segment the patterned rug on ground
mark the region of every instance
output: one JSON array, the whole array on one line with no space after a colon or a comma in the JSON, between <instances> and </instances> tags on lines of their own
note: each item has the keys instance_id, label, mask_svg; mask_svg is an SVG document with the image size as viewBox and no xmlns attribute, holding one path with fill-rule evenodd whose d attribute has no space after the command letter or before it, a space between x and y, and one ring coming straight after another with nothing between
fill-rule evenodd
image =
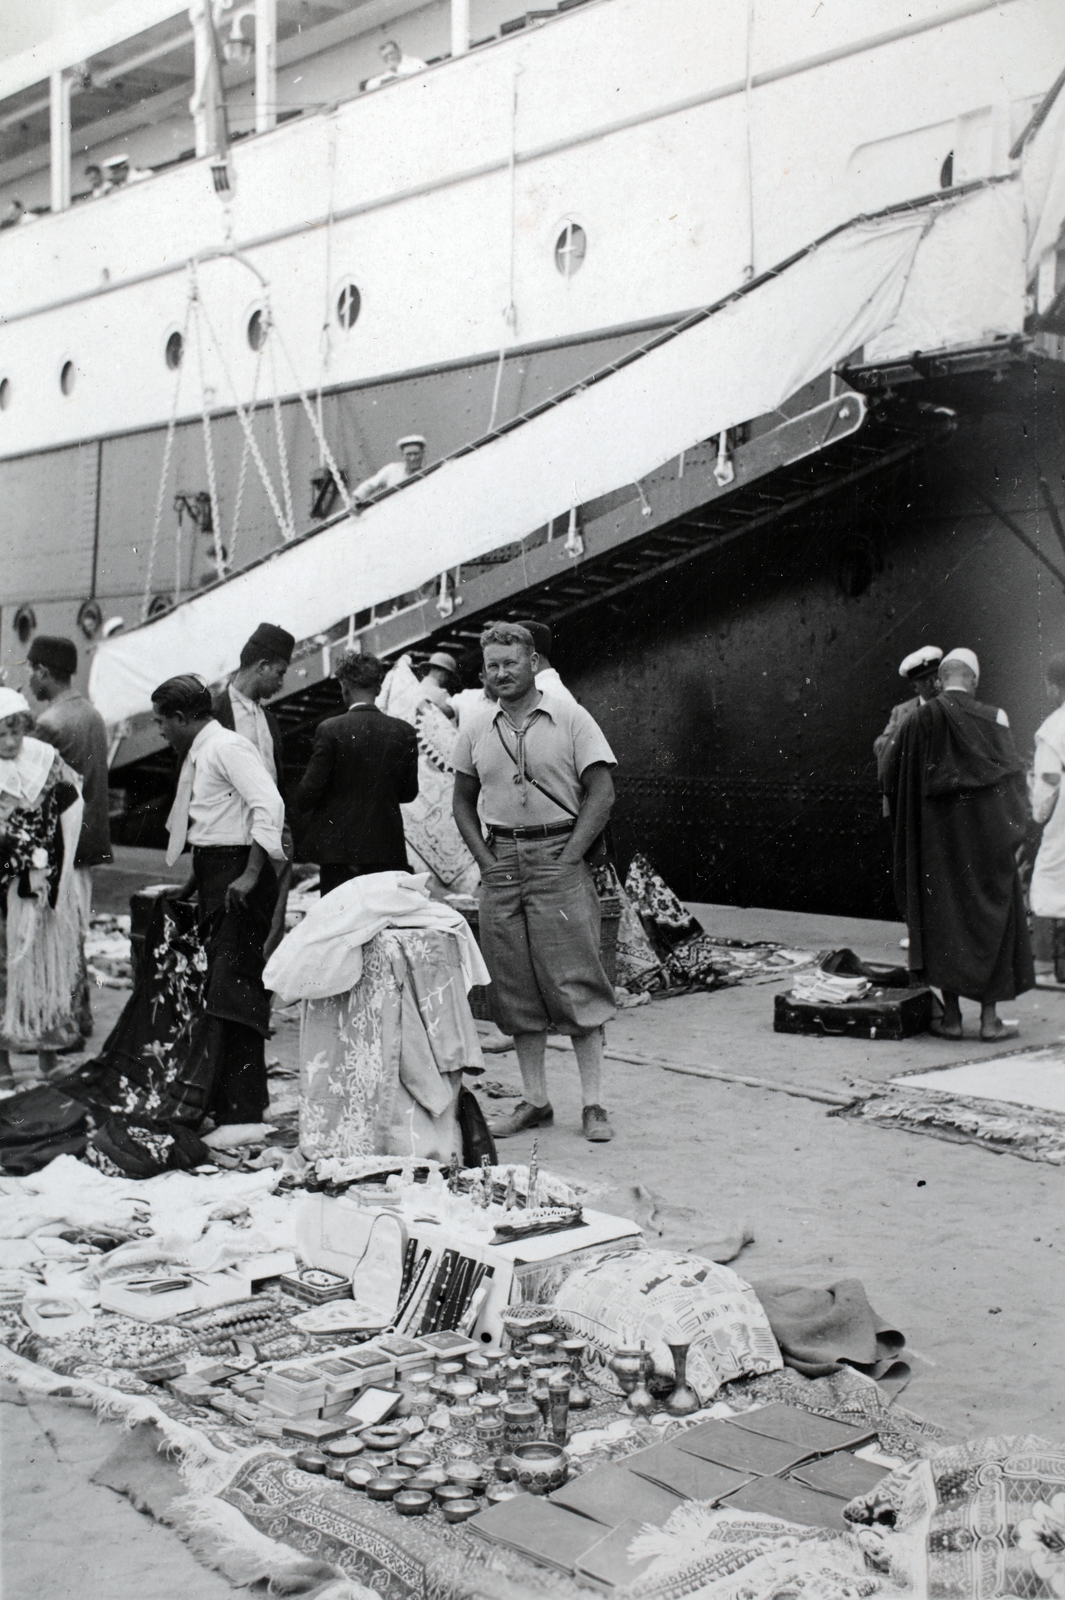
<instances>
[{"instance_id":1,"label":"patterned rug on ground","mask_svg":"<svg viewBox=\"0 0 1065 1600\"><path fill-rule=\"evenodd\" d=\"M952 1142L972 1143L997 1153L1009 1153L1024 1159L1060 1166L1065 1165L1065 1114L1012 1103L929 1088L887 1084L831 1115L858 1117L886 1126L932 1135Z\"/></svg>"}]
</instances>

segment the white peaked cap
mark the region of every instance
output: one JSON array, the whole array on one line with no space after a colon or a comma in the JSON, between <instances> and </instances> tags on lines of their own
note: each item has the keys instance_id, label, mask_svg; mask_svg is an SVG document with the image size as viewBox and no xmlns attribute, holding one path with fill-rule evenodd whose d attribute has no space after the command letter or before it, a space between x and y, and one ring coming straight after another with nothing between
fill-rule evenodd
<instances>
[{"instance_id":1,"label":"white peaked cap","mask_svg":"<svg viewBox=\"0 0 1065 1600\"><path fill-rule=\"evenodd\" d=\"M943 654L942 650L935 646L927 645L906 656L899 666L899 675L905 678L909 677L918 670L925 670L938 664L942 658Z\"/></svg>"},{"instance_id":2,"label":"white peaked cap","mask_svg":"<svg viewBox=\"0 0 1065 1600\"><path fill-rule=\"evenodd\" d=\"M951 661L957 661L969 667L973 672L978 684L980 676L980 666L978 658L972 650L964 647L957 647L949 652L942 660L943 665Z\"/></svg>"}]
</instances>

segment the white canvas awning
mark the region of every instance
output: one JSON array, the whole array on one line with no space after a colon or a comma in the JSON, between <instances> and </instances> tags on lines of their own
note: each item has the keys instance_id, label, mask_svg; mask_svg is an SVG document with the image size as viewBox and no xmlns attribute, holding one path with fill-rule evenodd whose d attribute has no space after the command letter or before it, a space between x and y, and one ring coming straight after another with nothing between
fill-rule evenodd
<instances>
[{"instance_id":1,"label":"white canvas awning","mask_svg":"<svg viewBox=\"0 0 1065 1600\"><path fill-rule=\"evenodd\" d=\"M1022 185L1017 177L851 223L635 359L515 426L454 457L367 510L293 544L156 619L100 644L91 669L90 695L110 725L150 709L151 689L173 674L195 671L212 683L236 669L240 647L255 621L270 619L306 641L350 615L414 590L442 572L525 536L577 506L631 483L718 432L769 412L861 346L885 360L891 353L1016 335L1022 332L1027 234Z\"/></svg>"}]
</instances>

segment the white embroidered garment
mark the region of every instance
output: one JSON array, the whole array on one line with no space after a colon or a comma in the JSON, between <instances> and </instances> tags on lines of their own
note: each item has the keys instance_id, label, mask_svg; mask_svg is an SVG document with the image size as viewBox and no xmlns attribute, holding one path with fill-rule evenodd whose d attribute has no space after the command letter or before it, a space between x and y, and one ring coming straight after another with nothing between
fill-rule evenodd
<instances>
[{"instance_id":1,"label":"white embroidered garment","mask_svg":"<svg viewBox=\"0 0 1065 1600\"><path fill-rule=\"evenodd\" d=\"M50 772L56 751L54 746L28 735L23 740L19 753L14 759L0 759L0 792L13 797L21 803L31 807L38 799Z\"/></svg>"},{"instance_id":2,"label":"white embroidered garment","mask_svg":"<svg viewBox=\"0 0 1065 1600\"><path fill-rule=\"evenodd\" d=\"M433 929L457 935L465 989L490 982L488 971L468 923L462 915L446 904L431 900L426 891L427 876L390 871L353 878L320 899L282 942L264 968L263 984L285 1002L347 994L358 982L363 970L363 947L384 928Z\"/></svg>"}]
</instances>

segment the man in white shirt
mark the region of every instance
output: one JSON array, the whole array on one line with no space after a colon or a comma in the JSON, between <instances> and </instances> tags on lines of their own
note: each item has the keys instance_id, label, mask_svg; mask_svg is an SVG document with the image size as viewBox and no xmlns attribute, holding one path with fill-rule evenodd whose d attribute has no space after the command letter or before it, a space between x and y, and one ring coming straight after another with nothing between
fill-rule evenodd
<instances>
[{"instance_id":1,"label":"man in white shirt","mask_svg":"<svg viewBox=\"0 0 1065 1600\"><path fill-rule=\"evenodd\" d=\"M553 636L551 627L545 623L524 619L515 625L526 628L532 637L539 662L535 675L536 687L542 691L546 690L565 700L576 703L575 698L563 682L557 670L551 665L550 656L553 645Z\"/></svg>"},{"instance_id":2,"label":"man in white shirt","mask_svg":"<svg viewBox=\"0 0 1065 1600\"><path fill-rule=\"evenodd\" d=\"M362 503L387 490L395 487L421 471L426 448L426 439L418 434L401 437L397 442L397 447L403 459L389 462L375 474L359 483L352 492L356 503Z\"/></svg>"},{"instance_id":3,"label":"man in white shirt","mask_svg":"<svg viewBox=\"0 0 1065 1600\"><path fill-rule=\"evenodd\" d=\"M427 64L423 60L405 55L397 41L389 39L380 47L379 53L385 66L385 71L367 81L365 87L367 91L375 90L402 77L413 75L425 69Z\"/></svg>"},{"instance_id":4,"label":"man in white shirt","mask_svg":"<svg viewBox=\"0 0 1065 1600\"><path fill-rule=\"evenodd\" d=\"M582 1090L584 1135L594 1143L614 1137L601 1098L603 1023L614 1015L614 991L600 959L600 901L585 857L607 823L614 799L614 754L596 722L575 701L538 688L539 661L530 632L523 625L492 624L481 636L485 676L498 698L492 713L461 723L452 758L456 774L453 807L457 827L481 871L479 906L480 944L491 974L490 1003L497 1026L515 1039L524 1095L512 1114L492 1125L497 1139L552 1123L545 1066L548 1031L572 1036ZM487 837L477 809L482 796Z\"/></svg>"},{"instance_id":5,"label":"man in white shirt","mask_svg":"<svg viewBox=\"0 0 1065 1600\"><path fill-rule=\"evenodd\" d=\"M284 803L256 748L238 733L223 728L214 715L209 691L199 678L188 675L168 679L152 695L154 717L161 734L182 760L174 803L168 819L168 865L173 865L188 844L192 849L192 876L174 895L180 899L197 895L204 925L209 966L205 1008L210 1021L207 1044L213 1080L207 1110L218 1124L260 1123L269 1104L263 1043L269 1032L270 998L262 983L264 952L278 895L276 868L286 864L283 842Z\"/></svg>"}]
</instances>

